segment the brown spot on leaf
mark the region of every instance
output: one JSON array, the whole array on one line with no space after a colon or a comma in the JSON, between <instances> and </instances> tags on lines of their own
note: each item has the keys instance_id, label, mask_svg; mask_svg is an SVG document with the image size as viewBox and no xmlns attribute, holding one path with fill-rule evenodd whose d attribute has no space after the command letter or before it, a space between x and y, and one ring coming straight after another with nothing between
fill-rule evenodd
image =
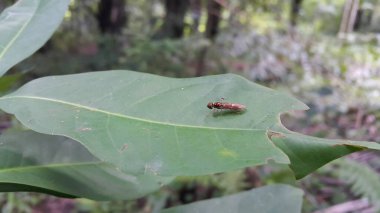
<instances>
[{"instance_id":1,"label":"brown spot on leaf","mask_svg":"<svg viewBox=\"0 0 380 213\"><path fill-rule=\"evenodd\" d=\"M267 134L270 140L272 140L272 138L283 138L286 137L282 134L277 132L269 131L268 130Z\"/></svg>"},{"instance_id":2,"label":"brown spot on leaf","mask_svg":"<svg viewBox=\"0 0 380 213\"><path fill-rule=\"evenodd\" d=\"M121 148L120 151L123 152L127 149L128 149L128 144L124 144Z\"/></svg>"}]
</instances>

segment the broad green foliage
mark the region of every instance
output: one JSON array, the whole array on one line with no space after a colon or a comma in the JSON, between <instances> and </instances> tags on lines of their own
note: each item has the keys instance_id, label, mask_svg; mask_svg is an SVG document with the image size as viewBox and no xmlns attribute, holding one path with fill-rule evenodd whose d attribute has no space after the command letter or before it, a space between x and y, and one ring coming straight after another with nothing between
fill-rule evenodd
<instances>
[{"instance_id":1,"label":"broad green foliage","mask_svg":"<svg viewBox=\"0 0 380 213\"><path fill-rule=\"evenodd\" d=\"M45 135L30 131L25 131L21 132L10 132L5 134L0 137L0 191L5 192L10 191L35 191L67 197L84 197L97 200L135 199L153 191L172 180L172 178L140 174L140 175L127 174L117 170L113 166L99 160L92 155L82 146L78 143L69 139L62 137Z\"/></svg>"},{"instance_id":2,"label":"broad green foliage","mask_svg":"<svg viewBox=\"0 0 380 213\"><path fill-rule=\"evenodd\" d=\"M31 129L42 133L67 136L80 142L93 154L101 160L111 163L124 172L135 174L148 174L172 176L201 175L227 171L250 166L264 164L269 160L284 164L290 164L297 178L301 178L330 161L349 153L365 149L380 149L378 144L320 139L290 132L283 127L279 120L279 114L290 110L307 109L304 104L291 97L258 85L232 74L185 79L168 78L128 71L107 71L101 72L42 78L28 83L17 91L0 99L0 108L15 115L22 123ZM247 112L239 113L224 111L214 112L205 107L208 102L217 100L223 96L227 101L247 105Z\"/></svg>"},{"instance_id":3,"label":"broad green foliage","mask_svg":"<svg viewBox=\"0 0 380 213\"><path fill-rule=\"evenodd\" d=\"M274 135L272 138L273 142L282 150L287 154L291 162L290 167L294 172L297 179L299 179L305 176L331 161L343 156L357 151L361 151L367 149L380 150L380 145L376 143L372 142L351 141L345 140L335 140L312 137L288 131L284 130L285 133L281 133L280 135Z\"/></svg>"},{"instance_id":4,"label":"broad green foliage","mask_svg":"<svg viewBox=\"0 0 380 213\"><path fill-rule=\"evenodd\" d=\"M187 79L174 79L128 71L108 71L103 72L43 78L29 83L14 93L0 98L0 107L6 111L14 114L26 126L39 132L67 136L81 142L96 156L105 161L112 163L122 170L136 174L149 173L172 176L183 175L200 175L226 171L253 165L264 164L271 159L279 163L289 163L288 157L267 138L267 129L277 121L277 115L282 111L305 108L303 104L293 99L252 83L236 75L226 75ZM221 96L230 101L247 105L248 109L245 113L214 113L205 106L210 101L217 101ZM272 100L277 100L278 104L273 104Z\"/></svg>"},{"instance_id":5,"label":"broad green foliage","mask_svg":"<svg viewBox=\"0 0 380 213\"><path fill-rule=\"evenodd\" d=\"M0 136L0 191L37 191L67 197L83 197L98 200L134 199L150 193L168 183L176 176L189 176L204 175L234 170L245 167L265 164L271 162L289 165L297 178L302 178L330 161L353 152L367 149L380 150L380 145L375 143L324 139L307 136L289 131L280 123L279 114L294 110L306 110L308 106L289 96L258 85L233 74L183 79L169 78L129 71L120 70L42 78L32 81L14 92L0 98L0 109L13 114L27 127L35 131L11 132ZM16 4L2 12L0 16L0 76L17 63L33 53L47 41L62 20L70 0L20 0ZM170 209L164 212L279 212L300 212L302 197L302 192L289 186L270 186L234 195ZM227 102L244 104L247 108L245 112L213 111L206 107L208 102L219 101L222 97ZM10 88L10 80L17 80L17 75L0 79L0 93Z\"/></svg>"},{"instance_id":6,"label":"broad green foliage","mask_svg":"<svg viewBox=\"0 0 380 213\"><path fill-rule=\"evenodd\" d=\"M57 1L47 0L20 0L17 3L3 11L0 16L0 76L2 75L10 68L14 65L30 55L43 45L50 37L63 19L64 14L67 9L70 0L61 0Z\"/></svg>"},{"instance_id":7,"label":"broad green foliage","mask_svg":"<svg viewBox=\"0 0 380 213\"><path fill-rule=\"evenodd\" d=\"M225 197L206 200L182 206L172 208L162 211L162 213L182 213L205 212L232 213L230 212L247 213L257 212L264 213L275 213L279 212L288 213L294 213L301 212L301 209L303 192L300 190L290 186L278 184L259 188Z\"/></svg>"}]
</instances>

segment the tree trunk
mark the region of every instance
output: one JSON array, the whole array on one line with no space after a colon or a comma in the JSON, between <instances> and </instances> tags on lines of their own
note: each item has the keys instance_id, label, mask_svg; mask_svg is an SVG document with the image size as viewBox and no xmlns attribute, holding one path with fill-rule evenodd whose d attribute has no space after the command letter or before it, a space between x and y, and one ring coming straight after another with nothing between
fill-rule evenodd
<instances>
[{"instance_id":1,"label":"tree trunk","mask_svg":"<svg viewBox=\"0 0 380 213\"><path fill-rule=\"evenodd\" d=\"M165 0L165 5L166 13L163 26L155 37L158 38L174 38L172 39L180 38L183 36L184 26L184 19L187 9L189 5L189 0Z\"/></svg>"},{"instance_id":2,"label":"tree trunk","mask_svg":"<svg viewBox=\"0 0 380 213\"><path fill-rule=\"evenodd\" d=\"M339 35L343 35L349 33L353 31L354 26L358 11L359 7L359 0L347 0L345 3L344 9L341 22L339 33Z\"/></svg>"},{"instance_id":3,"label":"tree trunk","mask_svg":"<svg viewBox=\"0 0 380 213\"><path fill-rule=\"evenodd\" d=\"M217 2L217 0L208 0L208 5L207 9L208 11L208 15L206 27L205 37L213 41L217 35L219 31L219 25L221 17L221 11L222 7L221 7L220 3ZM206 46L201 49L198 58L197 68L195 76L201 76L206 74L206 59L209 47Z\"/></svg>"},{"instance_id":4,"label":"tree trunk","mask_svg":"<svg viewBox=\"0 0 380 213\"><path fill-rule=\"evenodd\" d=\"M290 25L293 27L297 25L297 21L299 16L300 8L301 10L301 5L303 0L292 0L291 5L290 23Z\"/></svg>"},{"instance_id":5,"label":"tree trunk","mask_svg":"<svg viewBox=\"0 0 380 213\"><path fill-rule=\"evenodd\" d=\"M221 5L215 0L209 0L208 3L208 15L205 35L206 33L206 38L213 40L216 36L218 34L220 18L221 18Z\"/></svg>"},{"instance_id":6,"label":"tree trunk","mask_svg":"<svg viewBox=\"0 0 380 213\"><path fill-rule=\"evenodd\" d=\"M378 1L375 6L373 10L373 12L370 22L370 29L372 32L376 32L379 33L380 31L380 2Z\"/></svg>"},{"instance_id":7,"label":"tree trunk","mask_svg":"<svg viewBox=\"0 0 380 213\"><path fill-rule=\"evenodd\" d=\"M192 31L192 33L198 32L199 22L200 24L201 12L202 4L201 0L190 0L191 15L192 17L193 23L191 27Z\"/></svg>"},{"instance_id":8,"label":"tree trunk","mask_svg":"<svg viewBox=\"0 0 380 213\"><path fill-rule=\"evenodd\" d=\"M120 33L127 23L127 16L125 8L126 6L126 1L124 0L101 0L98 5L98 12L97 16L98 24L99 28L102 33L107 33L116 34Z\"/></svg>"}]
</instances>

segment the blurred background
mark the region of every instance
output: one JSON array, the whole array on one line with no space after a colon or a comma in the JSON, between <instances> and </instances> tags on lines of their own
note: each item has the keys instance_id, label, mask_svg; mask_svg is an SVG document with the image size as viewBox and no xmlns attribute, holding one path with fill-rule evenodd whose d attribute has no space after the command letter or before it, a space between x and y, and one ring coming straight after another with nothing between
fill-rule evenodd
<instances>
[{"instance_id":1,"label":"blurred background","mask_svg":"<svg viewBox=\"0 0 380 213\"><path fill-rule=\"evenodd\" d=\"M320 137L375 141L380 142L380 33L380 1L374 0L175 0L72 0L63 22L51 39L35 54L13 68L0 82L0 94L13 89L32 79L50 75L60 75L102 70L123 69L181 78L226 73L235 73L263 85L292 94L310 107L308 111L282 115L282 121L289 129L306 134ZM273 183L290 183L305 190L303 212L376 212L374 205L380 205L380 153L360 152L331 163L296 183L292 182L292 175L285 167L270 165L202 177L179 177L174 182L155 193L134 201L96 202L84 199L69 200L36 193L0 193L0 212L151 212L158 209L230 194ZM0 132L10 127L20 125L14 118L0 112ZM14 0L0 0L0 11L14 3Z\"/></svg>"}]
</instances>

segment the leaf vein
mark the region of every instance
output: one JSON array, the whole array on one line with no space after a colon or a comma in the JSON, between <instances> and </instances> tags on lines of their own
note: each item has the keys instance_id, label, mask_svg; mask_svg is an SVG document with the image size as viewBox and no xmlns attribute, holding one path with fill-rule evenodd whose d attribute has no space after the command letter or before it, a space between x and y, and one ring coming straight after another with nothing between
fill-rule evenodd
<instances>
[{"instance_id":1,"label":"leaf vein","mask_svg":"<svg viewBox=\"0 0 380 213\"><path fill-rule=\"evenodd\" d=\"M163 122L144 119L118 113L106 111L101 109L91 107L82 105L81 104L71 103L66 101L48 98L44 97L22 96L2 96L4 97L0 97L0 102L1 100L12 99L27 99L45 101L49 102L58 103L74 107L81 108L87 110L101 113L106 114L112 116L128 119L140 121L149 123L154 124L158 124L162 125L173 126L189 128L210 129L211 130L224 130L229 131L227 130L234 131L265 131L265 129L253 129L231 128L214 127L200 126L195 126L182 124L178 124Z\"/></svg>"}]
</instances>

